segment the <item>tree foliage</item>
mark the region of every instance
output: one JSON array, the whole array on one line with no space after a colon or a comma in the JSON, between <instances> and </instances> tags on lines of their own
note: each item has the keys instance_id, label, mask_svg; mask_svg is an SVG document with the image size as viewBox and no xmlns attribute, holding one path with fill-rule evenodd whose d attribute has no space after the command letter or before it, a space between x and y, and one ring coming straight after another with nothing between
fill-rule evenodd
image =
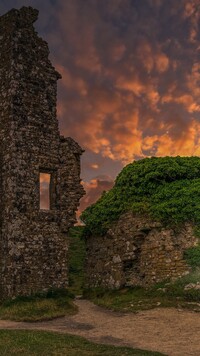
<instances>
[{"instance_id":1,"label":"tree foliage","mask_svg":"<svg viewBox=\"0 0 200 356\"><path fill-rule=\"evenodd\" d=\"M86 225L86 234L104 234L111 224L118 219L122 213L130 210L140 213L147 213L154 219L162 222L166 225L170 226L178 225L186 221L191 221L200 226L200 157L178 157L169 157L157 158L159 157L146 158L132 163L128 165L121 171L116 180L114 187L109 192L104 192L100 199L94 204L87 208L82 214L81 218Z\"/></svg>"}]
</instances>

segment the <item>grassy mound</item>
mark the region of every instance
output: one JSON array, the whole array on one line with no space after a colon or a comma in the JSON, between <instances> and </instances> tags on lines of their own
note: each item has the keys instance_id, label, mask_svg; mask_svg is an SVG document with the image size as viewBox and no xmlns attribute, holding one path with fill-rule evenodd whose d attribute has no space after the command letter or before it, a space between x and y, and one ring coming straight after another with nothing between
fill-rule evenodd
<instances>
[{"instance_id":1,"label":"grassy mound","mask_svg":"<svg viewBox=\"0 0 200 356\"><path fill-rule=\"evenodd\" d=\"M19 321L26 321L31 322L47 320L53 319L55 318L73 314L77 312L77 307L73 303L73 296L66 290L51 290L46 293L36 295L27 297L18 297L14 299L5 301L0 304L0 318L3 319Z\"/></svg>"},{"instance_id":2,"label":"grassy mound","mask_svg":"<svg viewBox=\"0 0 200 356\"><path fill-rule=\"evenodd\" d=\"M146 213L156 220L161 221L166 225L171 226L178 225L183 222L188 221L194 222L197 226L200 226L200 157L178 157L148 158L134 162L126 166L117 177L114 187L109 192L104 192L100 199L94 204L87 208L82 214L81 218L86 225L85 233L100 235L104 234L112 223L117 220L122 213L131 210L138 213Z\"/></svg>"}]
</instances>

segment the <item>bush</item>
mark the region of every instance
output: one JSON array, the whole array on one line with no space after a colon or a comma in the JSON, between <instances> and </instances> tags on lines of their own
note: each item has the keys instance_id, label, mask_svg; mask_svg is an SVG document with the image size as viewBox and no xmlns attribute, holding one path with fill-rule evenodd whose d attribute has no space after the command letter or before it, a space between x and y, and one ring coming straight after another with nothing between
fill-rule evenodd
<instances>
[{"instance_id":1,"label":"bush","mask_svg":"<svg viewBox=\"0 0 200 356\"><path fill-rule=\"evenodd\" d=\"M195 247L192 247L188 249L184 252L184 257L190 266L194 268L196 267L200 267L200 247L199 245Z\"/></svg>"},{"instance_id":2,"label":"bush","mask_svg":"<svg viewBox=\"0 0 200 356\"><path fill-rule=\"evenodd\" d=\"M85 234L103 235L114 221L116 221L122 213L131 210L138 213L145 213L149 215L155 220L160 221L169 226L178 226L183 222L190 221L200 226L200 157L179 157L149 158L134 162L126 166L117 177L115 185L110 191L104 192L100 199L94 204L87 208L82 214L81 218L86 225Z\"/></svg>"}]
</instances>

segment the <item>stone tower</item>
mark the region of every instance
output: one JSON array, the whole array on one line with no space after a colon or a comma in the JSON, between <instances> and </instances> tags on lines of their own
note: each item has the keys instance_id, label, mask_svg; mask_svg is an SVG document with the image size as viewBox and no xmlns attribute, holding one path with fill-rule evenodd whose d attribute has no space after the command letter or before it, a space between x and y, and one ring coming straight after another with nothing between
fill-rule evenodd
<instances>
[{"instance_id":1,"label":"stone tower","mask_svg":"<svg viewBox=\"0 0 200 356\"><path fill-rule=\"evenodd\" d=\"M61 78L48 59L49 52L47 43L38 37L33 25L38 16L38 11L30 7L23 7L19 10L13 9L0 18L0 162L0 299L22 295L26 295L51 288L62 288L67 286L68 281L67 258L68 243L67 236L68 229L76 222L75 213L80 199L85 192L80 184L80 156L83 151L73 139L60 136L56 114L57 79ZM50 205L48 210L40 210L40 173L48 173L50 181L49 188Z\"/></svg>"}]
</instances>

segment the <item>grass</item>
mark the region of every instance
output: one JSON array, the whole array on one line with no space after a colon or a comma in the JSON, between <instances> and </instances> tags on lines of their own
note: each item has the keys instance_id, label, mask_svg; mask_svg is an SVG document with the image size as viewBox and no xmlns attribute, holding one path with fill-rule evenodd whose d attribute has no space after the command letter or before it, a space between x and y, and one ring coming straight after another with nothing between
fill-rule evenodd
<instances>
[{"instance_id":1,"label":"grass","mask_svg":"<svg viewBox=\"0 0 200 356\"><path fill-rule=\"evenodd\" d=\"M76 295L81 295L84 281L84 274L83 269L86 251L85 253L85 244L84 239L81 238L82 233L84 228L81 226L77 226L72 228L71 227L69 234L70 243L69 252L69 290Z\"/></svg>"},{"instance_id":2,"label":"grass","mask_svg":"<svg viewBox=\"0 0 200 356\"><path fill-rule=\"evenodd\" d=\"M36 322L37 321L50 320L55 318L73 314L77 312L77 308L73 303L72 295L68 291L64 290L58 290L56 291L50 291L44 295L40 294L28 297L18 297L12 300L7 300L0 304L0 318L3 319L18 321Z\"/></svg>"},{"instance_id":3,"label":"grass","mask_svg":"<svg viewBox=\"0 0 200 356\"><path fill-rule=\"evenodd\" d=\"M84 356L98 356L102 355L107 356L155 356L164 355L160 353L142 350L126 348L127 347L118 347L94 344L80 337L68 335L63 335L50 332L26 331L0 330L0 356L9 355L31 356L38 355L42 356L51 355L56 356L60 355L75 356L79 355Z\"/></svg>"},{"instance_id":4,"label":"grass","mask_svg":"<svg viewBox=\"0 0 200 356\"><path fill-rule=\"evenodd\" d=\"M146 289L141 287L127 288L111 291L99 289L87 290L84 291L84 297L85 297L91 300L96 304L115 311L130 312L137 312L141 310L146 310L158 307L166 307L185 308L200 312L200 290L191 289L185 290L185 286L191 283L197 283L200 279L200 271L199 269L189 275L178 279L173 283L164 282L156 285L149 289Z\"/></svg>"}]
</instances>

